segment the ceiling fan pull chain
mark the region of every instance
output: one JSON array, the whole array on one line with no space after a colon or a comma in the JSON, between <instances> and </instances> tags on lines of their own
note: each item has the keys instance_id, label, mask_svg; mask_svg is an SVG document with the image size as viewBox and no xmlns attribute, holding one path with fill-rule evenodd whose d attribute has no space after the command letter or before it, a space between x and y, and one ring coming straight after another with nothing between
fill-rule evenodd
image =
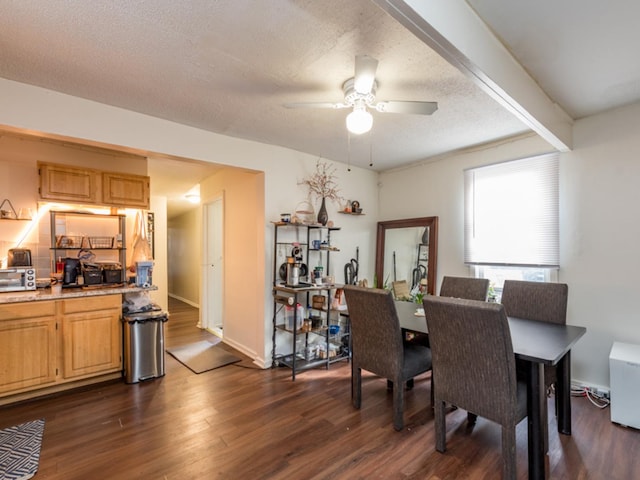
<instances>
[{"instance_id":1,"label":"ceiling fan pull chain","mask_svg":"<svg viewBox=\"0 0 640 480\"><path fill-rule=\"evenodd\" d=\"M369 134L370 146L370 161L369 166L371 167L373 166L372 157L372 134L370 130Z\"/></svg>"},{"instance_id":2,"label":"ceiling fan pull chain","mask_svg":"<svg viewBox=\"0 0 640 480\"><path fill-rule=\"evenodd\" d=\"M350 164L351 156L351 135L349 131L347 129L348 148L347 168L347 171L350 172L351 170Z\"/></svg>"}]
</instances>

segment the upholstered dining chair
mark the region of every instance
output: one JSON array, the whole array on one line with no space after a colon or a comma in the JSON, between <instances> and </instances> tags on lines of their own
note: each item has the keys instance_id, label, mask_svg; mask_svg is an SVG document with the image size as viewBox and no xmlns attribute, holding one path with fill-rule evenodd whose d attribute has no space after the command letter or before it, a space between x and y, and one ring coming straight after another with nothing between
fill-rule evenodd
<instances>
[{"instance_id":1,"label":"upholstered dining chair","mask_svg":"<svg viewBox=\"0 0 640 480\"><path fill-rule=\"evenodd\" d=\"M440 296L447 297L460 298L476 300L486 300L488 295L489 283L488 279L448 276L444 276L442 282L440 289ZM429 346L428 335L413 332L411 342Z\"/></svg>"},{"instance_id":2,"label":"upholstered dining chair","mask_svg":"<svg viewBox=\"0 0 640 480\"><path fill-rule=\"evenodd\" d=\"M504 307L500 304L471 300L431 296L426 296L423 301L430 338L432 354L434 383L436 450L444 453L446 449L445 403L452 404L501 425L504 480L516 479L516 425L526 417L527 406L526 393L526 382L518 380L509 326Z\"/></svg>"},{"instance_id":3,"label":"upholstered dining chair","mask_svg":"<svg viewBox=\"0 0 640 480\"><path fill-rule=\"evenodd\" d=\"M352 359L352 401L355 408L361 408L362 392L362 369L371 372L393 383L393 425L396 430L401 430L404 425L404 383L431 369L431 352L428 347L404 343L392 293L386 290L344 285L344 292L351 325Z\"/></svg>"},{"instance_id":4,"label":"upholstered dining chair","mask_svg":"<svg viewBox=\"0 0 640 480\"><path fill-rule=\"evenodd\" d=\"M566 324L566 318L568 295L568 285L561 283L538 282L509 280L505 280L502 293L501 302L508 316L559 324ZM557 374L556 367L545 365L544 372L545 386L548 390L557 382ZM557 395L556 397L556 412L557 410Z\"/></svg>"},{"instance_id":5,"label":"upholstered dining chair","mask_svg":"<svg viewBox=\"0 0 640 480\"><path fill-rule=\"evenodd\" d=\"M449 297L485 301L487 298L489 287L489 279L464 277L444 276L442 282L439 295L443 297Z\"/></svg>"},{"instance_id":6,"label":"upholstered dining chair","mask_svg":"<svg viewBox=\"0 0 640 480\"><path fill-rule=\"evenodd\" d=\"M489 286L489 279L479 278L464 277L444 276L442 282L439 295L442 297L447 297L483 301L487 301ZM476 421L476 414L468 412L468 420L471 424ZM432 405L433 403L433 380L432 382ZM429 345L427 338L427 346Z\"/></svg>"}]
</instances>

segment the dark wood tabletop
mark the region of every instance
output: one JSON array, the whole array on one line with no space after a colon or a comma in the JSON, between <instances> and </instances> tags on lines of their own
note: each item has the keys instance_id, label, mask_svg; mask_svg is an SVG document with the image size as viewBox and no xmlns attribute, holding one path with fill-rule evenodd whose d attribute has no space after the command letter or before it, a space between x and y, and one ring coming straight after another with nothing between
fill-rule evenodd
<instances>
[{"instance_id":1,"label":"dark wood tabletop","mask_svg":"<svg viewBox=\"0 0 640 480\"><path fill-rule=\"evenodd\" d=\"M547 475L545 458L548 441L545 427L547 419L542 365L556 365L559 371L556 392L558 403L557 420L559 433L571 435L571 427L570 378L571 380L570 351L575 344L586 332L586 328L578 326L551 323L508 317L514 354L516 358L526 361L528 382L527 396L529 479L545 479ZM420 305L409 302L396 301L396 308L401 327L406 330L428 334L428 330L424 312Z\"/></svg>"},{"instance_id":2,"label":"dark wood tabletop","mask_svg":"<svg viewBox=\"0 0 640 480\"><path fill-rule=\"evenodd\" d=\"M556 365L562 358L586 332L586 327L556 324L531 320L508 317L514 352L517 358L549 365Z\"/></svg>"}]
</instances>

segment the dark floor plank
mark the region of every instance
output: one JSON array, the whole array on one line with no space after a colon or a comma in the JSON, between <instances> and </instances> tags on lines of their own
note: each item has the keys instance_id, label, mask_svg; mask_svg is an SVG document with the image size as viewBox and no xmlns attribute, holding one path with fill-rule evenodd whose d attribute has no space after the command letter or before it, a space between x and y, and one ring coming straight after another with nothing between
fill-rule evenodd
<instances>
[{"instance_id":1,"label":"dark floor plank","mask_svg":"<svg viewBox=\"0 0 640 480\"><path fill-rule=\"evenodd\" d=\"M473 429L467 428L465 412L457 410L447 414L447 453L441 454L434 451L433 413L429 406L429 374L419 377L413 390L406 393L405 430L396 433L391 424L392 400L385 381L364 373L362 410L353 409L350 398L350 366L345 363L333 364L329 370L320 369L303 372L293 381L287 368L261 370L239 352L244 361L197 375L166 354L166 376L135 385L113 382L16 405L0 407L0 429L39 417L46 420L38 479L264 479L492 479L499 478L502 467L499 427L481 418ZM553 417L550 421L550 444L549 465L552 479L600 479L623 480L635 478L639 469L640 433L610 423L608 409L599 410L582 398L573 398L573 436L558 435ZM198 310L172 299L169 308L171 315L165 331L166 347L214 337L196 327ZM517 426L518 479L527 478L526 421Z\"/></svg>"}]
</instances>

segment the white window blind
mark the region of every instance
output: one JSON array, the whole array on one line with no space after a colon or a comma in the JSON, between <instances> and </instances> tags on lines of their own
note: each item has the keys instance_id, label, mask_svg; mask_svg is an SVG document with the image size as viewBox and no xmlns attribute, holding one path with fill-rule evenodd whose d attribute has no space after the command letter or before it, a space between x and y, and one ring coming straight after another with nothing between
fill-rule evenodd
<instances>
[{"instance_id":1,"label":"white window blind","mask_svg":"<svg viewBox=\"0 0 640 480\"><path fill-rule=\"evenodd\" d=\"M465 170L465 263L479 265L513 265L555 267L559 266L559 155L552 154Z\"/></svg>"}]
</instances>

